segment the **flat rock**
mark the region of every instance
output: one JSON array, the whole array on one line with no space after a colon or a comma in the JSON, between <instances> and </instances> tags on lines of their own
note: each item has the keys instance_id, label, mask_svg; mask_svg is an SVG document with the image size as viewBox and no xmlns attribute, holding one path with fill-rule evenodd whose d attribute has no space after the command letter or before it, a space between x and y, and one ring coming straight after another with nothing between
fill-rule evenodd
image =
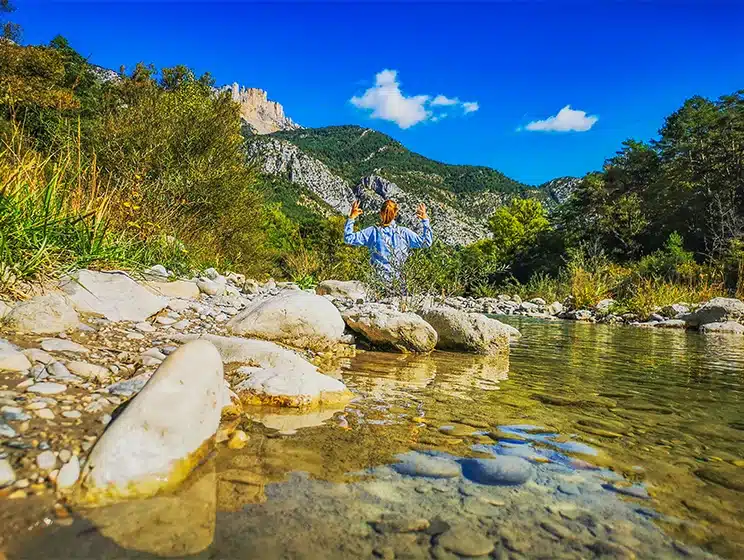
<instances>
[{"instance_id":1,"label":"flat rock","mask_svg":"<svg viewBox=\"0 0 744 560\"><path fill-rule=\"evenodd\" d=\"M522 458L514 456L498 456L491 459L471 459L463 461L463 472L467 478L483 484L498 485L518 485L527 482L532 476L532 468L529 462Z\"/></svg>"},{"instance_id":2,"label":"flat rock","mask_svg":"<svg viewBox=\"0 0 744 560\"><path fill-rule=\"evenodd\" d=\"M73 455L70 459L60 470L56 479L56 485L58 489L67 489L73 487L77 482L80 476L81 469L80 466L79 458Z\"/></svg>"},{"instance_id":3,"label":"flat rock","mask_svg":"<svg viewBox=\"0 0 744 560\"><path fill-rule=\"evenodd\" d=\"M7 347L0 347L0 370L11 371L15 372L24 371L30 369L32 365L28 358L20 351Z\"/></svg>"},{"instance_id":4,"label":"flat rock","mask_svg":"<svg viewBox=\"0 0 744 560\"><path fill-rule=\"evenodd\" d=\"M285 343L291 346L316 350L324 350L336 346L343 336L345 325L340 313L332 303L323 297L301 291L285 290L278 295L250 306L227 322L227 329L234 334Z\"/></svg>"},{"instance_id":5,"label":"flat rock","mask_svg":"<svg viewBox=\"0 0 744 560\"><path fill-rule=\"evenodd\" d=\"M66 364L68 370L73 374L86 379L95 379L99 381L102 381L110 377L111 373L107 368L86 362L80 361L68 361Z\"/></svg>"},{"instance_id":6,"label":"flat rock","mask_svg":"<svg viewBox=\"0 0 744 560\"><path fill-rule=\"evenodd\" d=\"M438 537L437 543L444 548L461 556L470 557L476 557L488 555L495 549L493 540L488 538L484 535L469 528L460 526L454 526Z\"/></svg>"},{"instance_id":7,"label":"flat rock","mask_svg":"<svg viewBox=\"0 0 744 560\"><path fill-rule=\"evenodd\" d=\"M687 324L684 320L678 319L670 319L656 323L653 325L657 328L676 329L682 329L686 328Z\"/></svg>"},{"instance_id":8,"label":"flat rock","mask_svg":"<svg viewBox=\"0 0 744 560\"><path fill-rule=\"evenodd\" d=\"M82 486L84 493L84 501L98 502L109 499L151 495L165 488L172 488L184 480L203 456L206 444L218 429L225 389L222 362L216 348L207 341L198 340L187 343L169 356L152 376L150 380L106 430L92 450L83 472Z\"/></svg>"},{"instance_id":9,"label":"flat rock","mask_svg":"<svg viewBox=\"0 0 744 560\"><path fill-rule=\"evenodd\" d=\"M704 334L733 334L740 335L744 334L744 325L735 321L728 321L724 322L713 322L700 325L700 332Z\"/></svg>"},{"instance_id":10,"label":"flat rock","mask_svg":"<svg viewBox=\"0 0 744 560\"><path fill-rule=\"evenodd\" d=\"M123 380L108 386L107 391L111 394L121 396L128 397L137 393L140 392L147 382L152 376L152 372L144 372L126 380Z\"/></svg>"},{"instance_id":11,"label":"flat rock","mask_svg":"<svg viewBox=\"0 0 744 560\"><path fill-rule=\"evenodd\" d=\"M438 338L437 334L433 327L419 316L413 313L404 313L380 304L367 304L350 309L344 312L342 316L349 328L361 334L374 345L386 348L393 348L402 352L429 352L435 348Z\"/></svg>"},{"instance_id":12,"label":"flat rock","mask_svg":"<svg viewBox=\"0 0 744 560\"><path fill-rule=\"evenodd\" d=\"M32 385L25 390L32 393L49 395L52 394L58 394L68 390L66 385L50 382L43 382Z\"/></svg>"},{"instance_id":13,"label":"flat rock","mask_svg":"<svg viewBox=\"0 0 744 560\"><path fill-rule=\"evenodd\" d=\"M318 295L329 295L336 298L347 299L355 301L367 299L367 290L365 285L359 281L350 281L326 280L319 283L315 290Z\"/></svg>"},{"instance_id":14,"label":"flat rock","mask_svg":"<svg viewBox=\"0 0 744 560\"><path fill-rule=\"evenodd\" d=\"M67 295L78 312L102 316L112 321L124 321L141 322L162 309L168 304L168 299L154 294L146 288L140 285L125 273L121 272L102 272L86 270L80 270L61 280L60 287Z\"/></svg>"},{"instance_id":15,"label":"flat rock","mask_svg":"<svg viewBox=\"0 0 744 560\"><path fill-rule=\"evenodd\" d=\"M57 458L51 450L46 450L39 454L36 459L37 466L43 471L49 471L53 470L56 466L57 462Z\"/></svg>"},{"instance_id":16,"label":"flat rock","mask_svg":"<svg viewBox=\"0 0 744 560\"><path fill-rule=\"evenodd\" d=\"M42 349L47 352L60 352L83 353L89 353L89 349L73 341L55 338L42 340L41 345Z\"/></svg>"},{"instance_id":17,"label":"flat rock","mask_svg":"<svg viewBox=\"0 0 744 560\"><path fill-rule=\"evenodd\" d=\"M454 309L443 307L433 307L419 312L423 319L431 325L438 334L437 349L460 351L487 354L509 353L509 343L513 328L508 328L502 323L478 313L468 313Z\"/></svg>"},{"instance_id":18,"label":"flat rock","mask_svg":"<svg viewBox=\"0 0 744 560\"><path fill-rule=\"evenodd\" d=\"M54 359L51 355L44 351L40 349L34 348L23 350L23 354L32 362L38 362L42 364L48 364L54 361Z\"/></svg>"},{"instance_id":19,"label":"flat rock","mask_svg":"<svg viewBox=\"0 0 744 560\"><path fill-rule=\"evenodd\" d=\"M56 333L78 328L80 324L78 315L70 301L62 295L57 293L52 293L35 297L30 300L18 303L5 318L8 327L13 330L38 334Z\"/></svg>"},{"instance_id":20,"label":"flat rock","mask_svg":"<svg viewBox=\"0 0 744 560\"><path fill-rule=\"evenodd\" d=\"M396 456L400 462L392 465L392 469L403 475L433 478L450 478L459 476L461 472L460 466L453 460L441 457L434 456L416 452L411 452Z\"/></svg>"},{"instance_id":21,"label":"flat rock","mask_svg":"<svg viewBox=\"0 0 744 560\"><path fill-rule=\"evenodd\" d=\"M177 280L172 282L155 281L145 282L143 285L157 295L174 298L178 298L195 299L199 297L200 291L197 282L181 280Z\"/></svg>"}]
</instances>

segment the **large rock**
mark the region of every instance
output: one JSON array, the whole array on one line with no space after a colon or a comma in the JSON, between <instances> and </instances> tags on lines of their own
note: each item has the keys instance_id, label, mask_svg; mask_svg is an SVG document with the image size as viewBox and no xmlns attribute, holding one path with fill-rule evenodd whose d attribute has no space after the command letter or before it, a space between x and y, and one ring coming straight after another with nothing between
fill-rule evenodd
<instances>
[{"instance_id":1,"label":"large rock","mask_svg":"<svg viewBox=\"0 0 744 560\"><path fill-rule=\"evenodd\" d=\"M113 321L126 321L141 322L166 307L169 299L154 294L136 282L126 274L122 272L101 272L86 270L80 270L61 281L60 286L70 299L78 312L99 315Z\"/></svg>"},{"instance_id":2,"label":"large rock","mask_svg":"<svg viewBox=\"0 0 744 560\"><path fill-rule=\"evenodd\" d=\"M296 347L317 350L325 350L339 343L344 331L344 322L339 312L333 304L324 297L297 291L286 290L274 297L257 303L249 307L231 319L227 324L228 329L235 334L280 342Z\"/></svg>"},{"instance_id":3,"label":"large rock","mask_svg":"<svg viewBox=\"0 0 744 560\"><path fill-rule=\"evenodd\" d=\"M726 322L721 322L707 323L700 326L700 332L706 334L735 334L740 335L744 334L744 325L734 321L728 321Z\"/></svg>"},{"instance_id":4,"label":"large rock","mask_svg":"<svg viewBox=\"0 0 744 560\"><path fill-rule=\"evenodd\" d=\"M18 372L30 369L32 364L24 353L14 347L6 340L0 339L0 370Z\"/></svg>"},{"instance_id":5,"label":"large rock","mask_svg":"<svg viewBox=\"0 0 744 560\"><path fill-rule=\"evenodd\" d=\"M181 280L177 280L172 282L162 281L154 281L146 282L145 286L158 295L168 297L176 298L195 299L199 297L200 291L197 282Z\"/></svg>"},{"instance_id":6,"label":"large rock","mask_svg":"<svg viewBox=\"0 0 744 560\"><path fill-rule=\"evenodd\" d=\"M510 336L514 336L515 329L479 313L469 313L445 307L434 307L420 312L421 316L436 330L438 337L437 349L471 352L485 354L508 353Z\"/></svg>"},{"instance_id":7,"label":"large rock","mask_svg":"<svg viewBox=\"0 0 744 560\"><path fill-rule=\"evenodd\" d=\"M368 339L372 344L386 348L393 348L402 352L429 352L435 348L438 338L437 334L433 327L419 316L413 313L403 313L379 304L368 304L345 311L342 316L348 326Z\"/></svg>"},{"instance_id":8,"label":"large rock","mask_svg":"<svg viewBox=\"0 0 744 560\"><path fill-rule=\"evenodd\" d=\"M367 291L365 285L359 281L351 281L325 280L316 287L316 293L319 295L329 295L336 298L349 299L356 301L367 299Z\"/></svg>"},{"instance_id":9,"label":"large rock","mask_svg":"<svg viewBox=\"0 0 744 560\"><path fill-rule=\"evenodd\" d=\"M214 335L182 335L173 338L177 340L187 341L200 339L212 343L217 349L224 364L239 363L247 365L238 369L237 374L241 380L233 387L243 403L253 405L274 405L301 408L338 405L350 401L354 396L342 382L320 373L314 365L295 352L268 341L247 339L239 337L225 337Z\"/></svg>"},{"instance_id":10,"label":"large rock","mask_svg":"<svg viewBox=\"0 0 744 560\"><path fill-rule=\"evenodd\" d=\"M692 313L682 317L690 327L698 327L710 323L724 323L730 321L735 321L744 317L744 302L733 298L725 298L719 297L711 300Z\"/></svg>"},{"instance_id":11,"label":"large rock","mask_svg":"<svg viewBox=\"0 0 744 560\"><path fill-rule=\"evenodd\" d=\"M45 334L62 332L71 329L76 329L80 324L78 315L68 299L58 293L52 293L35 297L30 300L19 303L10 311L6 318L7 326L13 330L38 334Z\"/></svg>"},{"instance_id":12,"label":"large rock","mask_svg":"<svg viewBox=\"0 0 744 560\"><path fill-rule=\"evenodd\" d=\"M85 502L99 503L114 499L153 495L161 489L173 487L183 481L203 457L209 441L218 429L225 390L222 363L219 353L211 343L201 340L188 343L177 350L165 360L145 386L110 425L95 445L83 470L80 499Z\"/></svg>"}]
</instances>

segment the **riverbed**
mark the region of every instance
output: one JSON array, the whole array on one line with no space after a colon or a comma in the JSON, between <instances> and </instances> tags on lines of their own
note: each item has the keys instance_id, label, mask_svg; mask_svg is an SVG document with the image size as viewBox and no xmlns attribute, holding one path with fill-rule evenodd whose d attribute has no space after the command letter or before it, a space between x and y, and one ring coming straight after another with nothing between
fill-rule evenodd
<instances>
[{"instance_id":1,"label":"riverbed","mask_svg":"<svg viewBox=\"0 0 744 560\"><path fill-rule=\"evenodd\" d=\"M7 558L128 558L179 557L210 558L436 558L481 557L511 558L666 557L744 557L744 336L703 336L698 333L499 317L523 331L507 359L438 352L422 357L364 351L342 362L336 374L360 397L345 408L294 415L281 410L250 409L241 425L251 439L242 451L221 447L177 493L102 509L75 512L70 519L39 519L10 542ZM497 458L499 472L483 469Z\"/></svg>"}]
</instances>

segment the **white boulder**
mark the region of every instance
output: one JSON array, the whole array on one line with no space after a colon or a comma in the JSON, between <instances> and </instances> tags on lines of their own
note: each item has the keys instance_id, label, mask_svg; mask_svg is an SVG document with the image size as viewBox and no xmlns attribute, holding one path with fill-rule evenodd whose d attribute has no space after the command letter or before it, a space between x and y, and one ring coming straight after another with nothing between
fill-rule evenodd
<instances>
[{"instance_id":1,"label":"white boulder","mask_svg":"<svg viewBox=\"0 0 744 560\"><path fill-rule=\"evenodd\" d=\"M359 281L351 281L325 280L316 287L316 293L319 295L329 295L335 298L350 299L355 301L367 299L367 290L364 284Z\"/></svg>"},{"instance_id":2,"label":"white boulder","mask_svg":"<svg viewBox=\"0 0 744 560\"><path fill-rule=\"evenodd\" d=\"M340 342L344 331L344 322L339 312L333 304L324 297L311 294L301 291L285 290L278 295L250 306L232 318L227 324L228 330L235 334L280 342L299 348L309 348L315 350L325 350L334 346Z\"/></svg>"},{"instance_id":3,"label":"white boulder","mask_svg":"<svg viewBox=\"0 0 744 560\"><path fill-rule=\"evenodd\" d=\"M145 282L144 285L153 292L158 295L167 297L193 299L198 298L200 294L199 288L196 282L183 280L177 280L172 282L162 281L155 281Z\"/></svg>"},{"instance_id":4,"label":"white boulder","mask_svg":"<svg viewBox=\"0 0 744 560\"><path fill-rule=\"evenodd\" d=\"M78 315L69 300L59 293L51 293L35 297L30 300L18 303L5 318L9 328L18 331L39 334L55 333L77 328L80 324Z\"/></svg>"},{"instance_id":5,"label":"white boulder","mask_svg":"<svg viewBox=\"0 0 744 560\"><path fill-rule=\"evenodd\" d=\"M67 294L78 312L102 316L113 321L125 321L140 322L163 309L168 304L168 298L156 295L136 282L124 272L104 272L92 271L83 269L76 272L62 280L60 284L61 289Z\"/></svg>"},{"instance_id":6,"label":"white boulder","mask_svg":"<svg viewBox=\"0 0 744 560\"><path fill-rule=\"evenodd\" d=\"M479 313L469 313L445 307L433 307L420 312L421 316L434 328L438 335L437 349L471 352L483 354L489 354L508 353L510 336L515 336L516 329Z\"/></svg>"},{"instance_id":7,"label":"white boulder","mask_svg":"<svg viewBox=\"0 0 744 560\"><path fill-rule=\"evenodd\" d=\"M171 488L183 481L203 457L207 444L218 429L225 390L222 361L215 347L204 339L187 343L169 356L119 416L112 422L93 448L83 472L82 487L82 501L98 502L109 499L151 495L164 488Z\"/></svg>"},{"instance_id":8,"label":"white boulder","mask_svg":"<svg viewBox=\"0 0 744 560\"><path fill-rule=\"evenodd\" d=\"M402 352L430 352L435 348L438 338L437 333L433 327L419 316L413 313L404 313L380 304L367 304L347 310L342 315L347 325L353 330L361 334L374 345L386 348L393 348Z\"/></svg>"}]
</instances>

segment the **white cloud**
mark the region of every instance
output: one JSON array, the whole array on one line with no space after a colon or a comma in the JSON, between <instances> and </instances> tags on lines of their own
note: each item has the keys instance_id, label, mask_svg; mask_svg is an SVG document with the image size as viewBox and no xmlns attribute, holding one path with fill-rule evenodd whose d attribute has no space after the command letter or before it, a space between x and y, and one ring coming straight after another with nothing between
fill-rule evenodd
<instances>
[{"instance_id":1,"label":"white cloud","mask_svg":"<svg viewBox=\"0 0 744 560\"><path fill-rule=\"evenodd\" d=\"M438 95L432 100L431 105L436 106L447 106L456 105L460 103L458 98L449 98L445 96L440 94Z\"/></svg>"},{"instance_id":2,"label":"white cloud","mask_svg":"<svg viewBox=\"0 0 744 560\"><path fill-rule=\"evenodd\" d=\"M462 102L463 109L466 114L469 113L473 112L478 111L480 107L478 102L464 102L463 104Z\"/></svg>"},{"instance_id":3,"label":"white cloud","mask_svg":"<svg viewBox=\"0 0 744 560\"><path fill-rule=\"evenodd\" d=\"M589 115L584 111L571 109L569 104L559 111L557 115L548 118L543 120L532 121L526 125L525 129L531 131L582 132L590 130L598 120L598 117L594 115Z\"/></svg>"},{"instance_id":4,"label":"white cloud","mask_svg":"<svg viewBox=\"0 0 744 560\"><path fill-rule=\"evenodd\" d=\"M479 107L477 102L461 102L458 97L450 98L441 94L436 96L424 95L406 96L401 90L396 70L386 69L376 74L374 86L369 88L360 96L354 96L349 100L356 108L371 110L371 117L390 121L405 129L425 121L437 122L448 115L440 111L446 107L461 106L464 113L476 112Z\"/></svg>"}]
</instances>

